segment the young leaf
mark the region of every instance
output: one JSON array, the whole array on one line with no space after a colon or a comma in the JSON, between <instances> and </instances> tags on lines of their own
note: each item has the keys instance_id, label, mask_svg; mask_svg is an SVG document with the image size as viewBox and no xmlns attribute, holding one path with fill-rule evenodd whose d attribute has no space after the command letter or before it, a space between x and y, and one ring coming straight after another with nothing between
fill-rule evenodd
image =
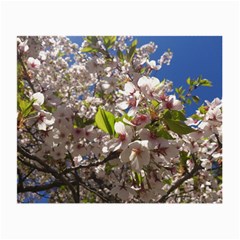
<instances>
[{"instance_id":1,"label":"young leaf","mask_svg":"<svg viewBox=\"0 0 240 240\"><path fill-rule=\"evenodd\" d=\"M155 109L156 108L158 107L160 103L157 101L153 99L151 102Z\"/></svg>"},{"instance_id":2,"label":"young leaf","mask_svg":"<svg viewBox=\"0 0 240 240\"><path fill-rule=\"evenodd\" d=\"M186 81L188 85L192 85L192 82L189 76Z\"/></svg>"},{"instance_id":3,"label":"young leaf","mask_svg":"<svg viewBox=\"0 0 240 240\"><path fill-rule=\"evenodd\" d=\"M89 36L85 38L86 41L93 44L93 45L97 45L96 44L98 40L99 39L95 36Z\"/></svg>"},{"instance_id":4,"label":"young leaf","mask_svg":"<svg viewBox=\"0 0 240 240\"><path fill-rule=\"evenodd\" d=\"M124 56L122 52L121 53L120 49L117 50L117 55L121 62L125 61L124 60Z\"/></svg>"},{"instance_id":5,"label":"young leaf","mask_svg":"<svg viewBox=\"0 0 240 240\"><path fill-rule=\"evenodd\" d=\"M200 79L199 82L200 85L203 86L211 87L212 85L211 81L210 81L206 79Z\"/></svg>"},{"instance_id":6,"label":"young leaf","mask_svg":"<svg viewBox=\"0 0 240 240\"><path fill-rule=\"evenodd\" d=\"M192 102L189 98L186 100L186 103L190 105Z\"/></svg>"},{"instance_id":7,"label":"young leaf","mask_svg":"<svg viewBox=\"0 0 240 240\"><path fill-rule=\"evenodd\" d=\"M171 130L176 133L181 135L190 133L195 131L195 130L188 126L184 123L180 121L177 121L169 119L165 119L164 121L169 128Z\"/></svg>"},{"instance_id":8,"label":"young leaf","mask_svg":"<svg viewBox=\"0 0 240 240\"><path fill-rule=\"evenodd\" d=\"M191 115L191 118L195 120L200 120L204 119L196 114L192 114L194 115Z\"/></svg>"},{"instance_id":9,"label":"young leaf","mask_svg":"<svg viewBox=\"0 0 240 240\"><path fill-rule=\"evenodd\" d=\"M198 103L200 99L198 96L192 96L193 101L196 103Z\"/></svg>"},{"instance_id":10,"label":"young leaf","mask_svg":"<svg viewBox=\"0 0 240 240\"><path fill-rule=\"evenodd\" d=\"M129 50L127 57L127 59L130 63L131 62L136 50L137 43L137 39L135 39L132 43Z\"/></svg>"},{"instance_id":11,"label":"young leaf","mask_svg":"<svg viewBox=\"0 0 240 240\"><path fill-rule=\"evenodd\" d=\"M198 110L199 110L201 114L206 114L207 110L206 111L206 106L203 105L199 107Z\"/></svg>"},{"instance_id":12,"label":"young leaf","mask_svg":"<svg viewBox=\"0 0 240 240\"><path fill-rule=\"evenodd\" d=\"M32 108L33 104L35 101L34 99L32 100L26 104L26 107L23 111L23 116L26 117L32 112Z\"/></svg>"},{"instance_id":13,"label":"young leaf","mask_svg":"<svg viewBox=\"0 0 240 240\"><path fill-rule=\"evenodd\" d=\"M99 108L97 113L95 117L95 122L98 128L111 135L115 134L114 133L114 128L115 118L113 114L107 111L106 111L101 108Z\"/></svg>"},{"instance_id":14,"label":"young leaf","mask_svg":"<svg viewBox=\"0 0 240 240\"><path fill-rule=\"evenodd\" d=\"M113 46L115 42L117 37L115 36L104 36L103 39L104 44L107 49L111 48Z\"/></svg>"},{"instance_id":15,"label":"young leaf","mask_svg":"<svg viewBox=\"0 0 240 240\"><path fill-rule=\"evenodd\" d=\"M89 47L83 47L85 48L81 49L81 52L86 53L91 52L91 53L95 52L99 51L98 50L92 47L88 46Z\"/></svg>"}]
</instances>

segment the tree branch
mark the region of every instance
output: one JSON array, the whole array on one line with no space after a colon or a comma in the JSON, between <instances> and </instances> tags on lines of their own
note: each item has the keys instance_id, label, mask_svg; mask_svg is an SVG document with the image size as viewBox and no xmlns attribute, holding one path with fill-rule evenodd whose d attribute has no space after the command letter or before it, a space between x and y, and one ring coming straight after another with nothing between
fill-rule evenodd
<instances>
[{"instance_id":1,"label":"tree branch","mask_svg":"<svg viewBox=\"0 0 240 240\"><path fill-rule=\"evenodd\" d=\"M73 195L74 201L77 202L78 202L76 195L75 189L74 188L70 182L69 182L60 174L54 169L52 168L48 165L42 160L36 156L30 154L21 147L19 146L17 146L17 151L26 157L33 160L37 162L45 168L48 172L52 174L55 178L60 180L68 186Z\"/></svg>"},{"instance_id":2,"label":"tree branch","mask_svg":"<svg viewBox=\"0 0 240 240\"><path fill-rule=\"evenodd\" d=\"M92 163L91 163L87 165L80 165L74 168L68 168L62 171L64 172L61 173L65 174L70 172L74 170L77 170L83 168L95 167L103 164L115 159L115 158L119 157L120 153L118 152L113 152L109 154L103 161L99 161Z\"/></svg>"},{"instance_id":3,"label":"tree branch","mask_svg":"<svg viewBox=\"0 0 240 240\"><path fill-rule=\"evenodd\" d=\"M55 187L59 187L63 185L63 183L59 181L55 181L55 182L47 184L34 186L25 186L25 187L18 185L17 191L18 193L29 192L37 192L51 189Z\"/></svg>"},{"instance_id":4,"label":"tree branch","mask_svg":"<svg viewBox=\"0 0 240 240\"><path fill-rule=\"evenodd\" d=\"M188 173L183 177L176 182L167 192L166 195L162 196L158 202L163 203L166 201L170 193L174 191L176 189L187 180L191 178L201 169L202 169L201 165L195 165L195 166L192 170L192 171Z\"/></svg>"}]
</instances>

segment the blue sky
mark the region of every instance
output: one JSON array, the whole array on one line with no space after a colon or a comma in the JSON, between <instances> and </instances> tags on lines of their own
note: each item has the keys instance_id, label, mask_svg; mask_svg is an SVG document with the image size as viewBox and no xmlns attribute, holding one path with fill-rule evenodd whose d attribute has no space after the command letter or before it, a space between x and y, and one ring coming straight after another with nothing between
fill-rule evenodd
<instances>
[{"instance_id":1,"label":"blue sky","mask_svg":"<svg viewBox=\"0 0 240 240\"><path fill-rule=\"evenodd\" d=\"M135 36L138 40L138 47L151 41L158 45L158 49L154 54L150 55L151 60L158 60L162 54L170 48L173 53L173 57L170 66L164 65L161 70L157 71L153 75L161 80L165 78L173 81L174 88L182 86L187 89L186 79L189 77L195 79L201 75L212 82L213 87L201 87L195 90L193 95L197 95L201 98L198 104L194 103L186 106L186 115L188 116L194 113L197 108L206 100L212 101L216 97L222 98L222 36ZM71 41L81 45L82 37L69 37Z\"/></svg>"}]
</instances>

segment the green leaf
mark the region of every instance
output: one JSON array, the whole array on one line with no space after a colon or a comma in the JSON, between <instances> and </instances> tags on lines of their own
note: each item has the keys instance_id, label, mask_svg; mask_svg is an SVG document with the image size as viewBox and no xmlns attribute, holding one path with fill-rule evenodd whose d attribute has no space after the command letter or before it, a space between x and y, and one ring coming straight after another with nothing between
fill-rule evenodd
<instances>
[{"instance_id":1,"label":"green leaf","mask_svg":"<svg viewBox=\"0 0 240 240\"><path fill-rule=\"evenodd\" d=\"M185 121L186 119L186 118L183 112L182 111L174 110L168 110L168 108L165 112L163 117L165 118L163 119L167 119L178 120Z\"/></svg>"},{"instance_id":2,"label":"green leaf","mask_svg":"<svg viewBox=\"0 0 240 240\"><path fill-rule=\"evenodd\" d=\"M142 182L143 179L142 178L141 173L134 172L135 177L137 185L140 186Z\"/></svg>"},{"instance_id":3,"label":"green leaf","mask_svg":"<svg viewBox=\"0 0 240 240\"><path fill-rule=\"evenodd\" d=\"M91 53L99 51L97 49L89 46L88 47L84 47L82 50L81 48L81 52L86 53L91 52Z\"/></svg>"},{"instance_id":4,"label":"green leaf","mask_svg":"<svg viewBox=\"0 0 240 240\"><path fill-rule=\"evenodd\" d=\"M95 36L87 36L85 39L86 41L94 45L96 45L96 44L98 40L99 39Z\"/></svg>"},{"instance_id":5,"label":"green leaf","mask_svg":"<svg viewBox=\"0 0 240 240\"><path fill-rule=\"evenodd\" d=\"M32 111L32 107L34 102L36 101L34 99L32 100L31 101L27 103L26 107L23 112L23 117L27 117Z\"/></svg>"},{"instance_id":6,"label":"green leaf","mask_svg":"<svg viewBox=\"0 0 240 240\"><path fill-rule=\"evenodd\" d=\"M118 48L117 53L117 55L121 62L125 61L124 60L124 56L122 52L122 50L121 52Z\"/></svg>"},{"instance_id":7,"label":"green leaf","mask_svg":"<svg viewBox=\"0 0 240 240\"><path fill-rule=\"evenodd\" d=\"M98 128L111 135L115 134L114 133L114 128L115 118L113 114L107 111L106 111L101 108L99 108L97 113L95 117L95 122Z\"/></svg>"},{"instance_id":8,"label":"green leaf","mask_svg":"<svg viewBox=\"0 0 240 240\"><path fill-rule=\"evenodd\" d=\"M191 99L188 98L186 101L186 103L190 105L192 103Z\"/></svg>"},{"instance_id":9,"label":"green leaf","mask_svg":"<svg viewBox=\"0 0 240 240\"><path fill-rule=\"evenodd\" d=\"M132 43L130 47L129 51L127 55L127 59L130 63L131 62L134 55L136 51L137 42L138 42L136 38Z\"/></svg>"},{"instance_id":10,"label":"green leaf","mask_svg":"<svg viewBox=\"0 0 240 240\"><path fill-rule=\"evenodd\" d=\"M186 166L186 163L189 158L190 160L190 157L189 157L187 152L183 151L178 152L180 153L180 162L182 166Z\"/></svg>"},{"instance_id":11,"label":"green leaf","mask_svg":"<svg viewBox=\"0 0 240 240\"><path fill-rule=\"evenodd\" d=\"M195 130L188 126L184 123L180 121L176 121L171 119L165 119L164 121L169 128L169 129L178 134L182 135L187 134L193 132L195 132Z\"/></svg>"},{"instance_id":12,"label":"green leaf","mask_svg":"<svg viewBox=\"0 0 240 240\"><path fill-rule=\"evenodd\" d=\"M167 130L166 130L162 127L160 127L156 132L157 137L163 138L169 140L173 140L176 139L172 137Z\"/></svg>"},{"instance_id":13,"label":"green leaf","mask_svg":"<svg viewBox=\"0 0 240 240\"><path fill-rule=\"evenodd\" d=\"M104 36L103 39L104 44L107 49L111 48L113 46L115 42L117 37L115 36Z\"/></svg>"},{"instance_id":14,"label":"green leaf","mask_svg":"<svg viewBox=\"0 0 240 240\"><path fill-rule=\"evenodd\" d=\"M19 94L18 95L17 103L18 109L22 112L22 116L25 117L27 117L31 112L31 114L35 112L32 107L34 102L35 102L35 99L34 99L30 101L27 99L23 100Z\"/></svg>"},{"instance_id":15,"label":"green leaf","mask_svg":"<svg viewBox=\"0 0 240 240\"><path fill-rule=\"evenodd\" d=\"M193 114L192 116L191 114L191 118L195 120L202 120L202 117L198 116L197 114Z\"/></svg>"},{"instance_id":16,"label":"green leaf","mask_svg":"<svg viewBox=\"0 0 240 240\"><path fill-rule=\"evenodd\" d=\"M167 179L163 179L163 183L166 184L171 185L172 183L172 179L170 178L165 178Z\"/></svg>"},{"instance_id":17,"label":"green leaf","mask_svg":"<svg viewBox=\"0 0 240 240\"><path fill-rule=\"evenodd\" d=\"M192 85L192 82L189 76L186 81L188 85Z\"/></svg>"},{"instance_id":18,"label":"green leaf","mask_svg":"<svg viewBox=\"0 0 240 240\"><path fill-rule=\"evenodd\" d=\"M203 86L211 87L212 85L211 81L210 81L206 79L200 79L199 82L200 85Z\"/></svg>"},{"instance_id":19,"label":"green leaf","mask_svg":"<svg viewBox=\"0 0 240 240\"><path fill-rule=\"evenodd\" d=\"M114 165L113 165L108 162L107 162L105 166L105 172L107 175L111 175L109 174L113 171L111 170L116 166Z\"/></svg>"},{"instance_id":20,"label":"green leaf","mask_svg":"<svg viewBox=\"0 0 240 240\"><path fill-rule=\"evenodd\" d=\"M199 107L198 110L199 110L201 114L206 114L207 111L205 106L203 105Z\"/></svg>"},{"instance_id":21,"label":"green leaf","mask_svg":"<svg viewBox=\"0 0 240 240\"><path fill-rule=\"evenodd\" d=\"M158 107L160 103L157 101L153 99L151 102L155 109L156 108Z\"/></svg>"},{"instance_id":22,"label":"green leaf","mask_svg":"<svg viewBox=\"0 0 240 240\"><path fill-rule=\"evenodd\" d=\"M77 128L84 128L86 126L94 124L95 120L93 119L82 118L78 115L77 114L74 118L74 127Z\"/></svg>"},{"instance_id":23,"label":"green leaf","mask_svg":"<svg viewBox=\"0 0 240 240\"><path fill-rule=\"evenodd\" d=\"M141 74L145 73L146 69L146 67L142 67L140 71Z\"/></svg>"},{"instance_id":24,"label":"green leaf","mask_svg":"<svg viewBox=\"0 0 240 240\"><path fill-rule=\"evenodd\" d=\"M175 88L175 90L179 95L183 95L185 91L186 90L182 88L182 86L178 88Z\"/></svg>"},{"instance_id":25,"label":"green leaf","mask_svg":"<svg viewBox=\"0 0 240 240\"><path fill-rule=\"evenodd\" d=\"M59 51L57 55L58 58L62 57L66 54L63 52Z\"/></svg>"},{"instance_id":26,"label":"green leaf","mask_svg":"<svg viewBox=\"0 0 240 240\"><path fill-rule=\"evenodd\" d=\"M192 96L192 100L196 103L198 103L200 99L198 96Z\"/></svg>"}]
</instances>

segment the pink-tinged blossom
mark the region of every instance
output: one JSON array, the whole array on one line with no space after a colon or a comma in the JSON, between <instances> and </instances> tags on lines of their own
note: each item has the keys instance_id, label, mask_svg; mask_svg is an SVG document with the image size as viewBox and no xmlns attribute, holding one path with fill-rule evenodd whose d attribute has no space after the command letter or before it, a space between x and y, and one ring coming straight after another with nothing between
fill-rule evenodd
<instances>
[{"instance_id":1,"label":"pink-tinged blossom","mask_svg":"<svg viewBox=\"0 0 240 240\"><path fill-rule=\"evenodd\" d=\"M177 147L178 146L176 146L172 144L167 140L160 138L159 137L159 142L157 146L155 147L154 152L159 156L163 156L168 159L177 157L179 155L179 151Z\"/></svg>"},{"instance_id":2,"label":"pink-tinged blossom","mask_svg":"<svg viewBox=\"0 0 240 240\"><path fill-rule=\"evenodd\" d=\"M32 100L36 100L35 101L33 104L33 106L34 106L36 110L40 111L41 108L40 107L44 102L44 95L42 93L38 92L37 92L33 94L30 99Z\"/></svg>"},{"instance_id":3,"label":"pink-tinged blossom","mask_svg":"<svg viewBox=\"0 0 240 240\"><path fill-rule=\"evenodd\" d=\"M20 39L18 39L20 43L19 42L18 48L22 53L26 53L29 49L29 46L27 45L27 41L26 39L23 43Z\"/></svg>"},{"instance_id":4,"label":"pink-tinged blossom","mask_svg":"<svg viewBox=\"0 0 240 240\"><path fill-rule=\"evenodd\" d=\"M79 155L73 158L74 166L77 167L78 167L83 159L81 155Z\"/></svg>"},{"instance_id":5,"label":"pink-tinged blossom","mask_svg":"<svg viewBox=\"0 0 240 240\"><path fill-rule=\"evenodd\" d=\"M156 135L156 134L147 129L143 128L145 129L141 129L139 132L139 135L142 141L143 140L147 140L149 141L149 145L150 149L152 149L158 145L159 143L159 139Z\"/></svg>"},{"instance_id":6,"label":"pink-tinged blossom","mask_svg":"<svg viewBox=\"0 0 240 240\"><path fill-rule=\"evenodd\" d=\"M131 123L135 125L136 127L137 125L137 129L143 128L148 124L152 121L151 120L150 116L149 116L145 114L139 114L135 116L134 119L131 120Z\"/></svg>"},{"instance_id":7,"label":"pink-tinged blossom","mask_svg":"<svg viewBox=\"0 0 240 240\"><path fill-rule=\"evenodd\" d=\"M122 102L117 105L121 110L125 110L129 108L128 113L126 113L130 116L134 116L137 112L137 101L135 97L134 96L130 96L128 99L128 100Z\"/></svg>"},{"instance_id":8,"label":"pink-tinged blossom","mask_svg":"<svg viewBox=\"0 0 240 240\"><path fill-rule=\"evenodd\" d=\"M173 56L173 53L170 51L166 52L161 56L161 57L159 61L160 66L162 66L164 64L170 65L171 60Z\"/></svg>"},{"instance_id":9,"label":"pink-tinged blossom","mask_svg":"<svg viewBox=\"0 0 240 240\"><path fill-rule=\"evenodd\" d=\"M55 120L55 119L52 115L52 114L43 110L41 110L38 115L38 120L37 125L39 130L47 131L47 127L48 127L54 124Z\"/></svg>"},{"instance_id":10,"label":"pink-tinged blossom","mask_svg":"<svg viewBox=\"0 0 240 240\"><path fill-rule=\"evenodd\" d=\"M116 139L110 140L109 145L109 149L113 151L115 151L119 149L123 149L123 150L127 148L128 144L131 142L132 136L133 135L131 127L123 124L122 122L116 122L114 126L115 131L118 135L118 138Z\"/></svg>"},{"instance_id":11,"label":"pink-tinged blossom","mask_svg":"<svg viewBox=\"0 0 240 240\"><path fill-rule=\"evenodd\" d=\"M183 106L180 100L177 100L175 95L171 95L167 97L166 97L164 101L163 102L163 108L165 108L171 110L182 110L183 108Z\"/></svg>"},{"instance_id":12,"label":"pink-tinged blossom","mask_svg":"<svg viewBox=\"0 0 240 240\"><path fill-rule=\"evenodd\" d=\"M44 92L45 99L46 103L46 105L51 106L59 106L59 105L61 102L60 98L57 97L52 90L48 90Z\"/></svg>"},{"instance_id":13,"label":"pink-tinged blossom","mask_svg":"<svg viewBox=\"0 0 240 240\"><path fill-rule=\"evenodd\" d=\"M59 145L59 146L53 148L51 154L52 157L56 160L61 160L65 158L66 149L65 148L64 143L63 145Z\"/></svg>"},{"instance_id":14,"label":"pink-tinged blossom","mask_svg":"<svg viewBox=\"0 0 240 240\"><path fill-rule=\"evenodd\" d=\"M127 148L122 152L120 156L120 160L124 163L126 163L130 162L132 169L139 172L143 167L144 165L148 165L150 161L150 155L148 142L147 140L141 141L137 140L129 144Z\"/></svg>"},{"instance_id":15,"label":"pink-tinged blossom","mask_svg":"<svg viewBox=\"0 0 240 240\"><path fill-rule=\"evenodd\" d=\"M77 141L80 139L82 139L85 135L85 133L83 128L73 128L72 131L72 135L74 140Z\"/></svg>"},{"instance_id":16,"label":"pink-tinged blossom","mask_svg":"<svg viewBox=\"0 0 240 240\"><path fill-rule=\"evenodd\" d=\"M191 140L192 141L196 141L202 138L204 134L203 135L203 131L199 130L197 130L197 131L189 133L188 136Z\"/></svg>"},{"instance_id":17,"label":"pink-tinged blossom","mask_svg":"<svg viewBox=\"0 0 240 240\"><path fill-rule=\"evenodd\" d=\"M185 141L184 145L184 149L187 151L192 152L190 153L195 153L199 151L199 143L195 140L197 139L193 139L188 136L189 135L184 135L183 138L184 142Z\"/></svg>"},{"instance_id":18,"label":"pink-tinged blossom","mask_svg":"<svg viewBox=\"0 0 240 240\"><path fill-rule=\"evenodd\" d=\"M142 76L138 81L138 85L141 90L146 97L150 99L154 99L163 94L164 90L164 83L159 81L160 80L154 77L149 78L151 77Z\"/></svg>"},{"instance_id":19,"label":"pink-tinged blossom","mask_svg":"<svg viewBox=\"0 0 240 240\"><path fill-rule=\"evenodd\" d=\"M108 94L112 92L116 89L117 85L117 79L112 77L104 77L101 81L101 87L106 94Z\"/></svg>"},{"instance_id":20,"label":"pink-tinged blossom","mask_svg":"<svg viewBox=\"0 0 240 240\"><path fill-rule=\"evenodd\" d=\"M205 169L207 170L212 168L212 162L208 159L200 159L201 163L201 166Z\"/></svg>"},{"instance_id":21,"label":"pink-tinged blossom","mask_svg":"<svg viewBox=\"0 0 240 240\"><path fill-rule=\"evenodd\" d=\"M55 123L56 127L60 128L64 128L69 127L69 129L72 125L72 122L73 112L71 108L67 107L64 105L60 105L54 113L54 118L55 116L56 121Z\"/></svg>"},{"instance_id":22,"label":"pink-tinged blossom","mask_svg":"<svg viewBox=\"0 0 240 240\"><path fill-rule=\"evenodd\" d=\"M64 129L60 129L62 130L58 129L59 130L55 131L54 137L53 135L54 141L55 143L59 143L64 144L62 143L66 144L66 143L69 139L68 140L69 133L66 128Z\"/></svg>"},{"instance_id":23,"label":"pink-tinged blossom","mask_svg":"<svg viewBox=\"0 0 240 240\"><path fill-rule=\"evenodd\" d=\"M132 199L135 195L136 197L136 192L130 187L128 186L124 183L115 183L116 185L111 190L111 194L113 195L117 195L121 200L126 201Z\"/></svg>"},{"instance_id":24,"label":"pink-tinged blossom","mask_svg":"<svg viewBox=\"0 0 240 240\"><path fill-rule=\"evenodd\" d=\"M117 105L120 109L125 110L129 108L128 113L129 116L135 116L138 109L138 105L141 100L141 96L140 93L133 83L129 82L127 82L124 87L124 91L121 91L122 94L126 96L126 100L123 101L117 104Z\"/></svg>"},{"instance_id":25,"label":"pink-tinged blossom","mask_svg":"<svg viewBox=\"0 0 240 240\"><path fill-rule=\"evenodd\" d=\"M150 66L150 69L154 70L158 70L162 67L160 65L156 65L156 61L154 60L150 60L152 61L147 60L146 63L149 68Z\"/></svg>"},{"instance_id":26,"label":"pink-tinged blossom","mask_svg":"<svg viewBox=\"0 0 240 240\"><path fill-rule=\"evenodd\" d=\"M73 156L77 156L79 155L84 156L88 154L88 149L84 142L82 141L74 143L72 150L72 154Z\"/></svg>"},{"instance_id":27,"label":"pink-tinged blossom","mask_svg":"<svg viewBox=\"0 0 240 240\"><path fill-rule=\"evenodd\" d=\"M84 136L88 141L92 141L93 139L97 137L97 133L95 129L94 130L94 126L86 126L84 129Z\"/></svg>"},{"instance_id":28,"label":"pink-tinged blossom","mask_svg":"<svg viewBox=\"0 0 240 240\"><path fill-rule=\"evenodd\" d=\"M141 54L142 52L145 56L147 53L147 55L151 53L154 53L156 51L157 47L157 45L153 42L148 42L150 43L141 46L140 48Z\"/></svg>"},{"instance_id":29,"label":"pink-tinged blossom","mask_svg":"<svg viewBox=\"0 0 240 240\"><path fill-rule=\"evenodd\" d=\"M27 65L29 69L36 70L40 68L41 62L37 59L32 58L34 57L29 57L27 61Z\"/></svg>"},{"instance_id":30,"label":"pink-tinged blossom","mask_svg":"<svg viewBox=\"0 0 240 240\"><path fill-rule=\"evenodd\" d=\"M123 94L128 95L126 96L132 95L138 91L138 90L135 85L131 82L127 82L124 87L124 91Z\"/></svg>"},{"instance_id":31,"label":"pink-tinged blossom","mask_svg":"<svg viewBox=\"0 0 240 240\"><path fill-rule=\"evenodd\" d=\"M45 61L47 58L47 53L44 51L40 51L39 54L39 58L40 60Z\"/></svg>"},{"instance_id":32,"label":"pink-tinged blossom","mask_svg":"<svg viewBox=\"0 0 240 240\"><path fill-rule=\"evenodd\" d=\"M187 167L189 172L193 170L194 166L194 161L192 159L188 159L186 162Z\"/></svg>"},{"instance_id":33,"label":"pink-tinged blossom","mask_svg":"<svg viewBox=\"0 0 240 240\"><path fill-rule=\"evenodd\" d=\"M215 98L211 103L207 100L205 100L206 103L208 107L214 109L216 107L221 107L222 105L222 100L218 99L220 98Z\"/></svg>"},{"instance_id":34,"label":"pink-tinged blossom","mask_svg":"<svg viewBox=\"0 0 240 240\"><path fill-rule=\"evenodd\" d=\"M212 123L215 122L222 122L222 113L220 108L214 107L216 108L212 109L210 108L206 114L206 120L210 120Z\"/></svg>"},{"instance_id":35,"label":"pink-tinged blossom","mask_svg":"<svg viewBox=\"0 0 240 240\"><path fill-rule=\"evenodd\" d=\"M194 127L198 127L197 126L200 122L200 120L194 119L190 117L189 118L188 117L186 121L184 121L186 125Z\"/></svg>"}]
</instances>

